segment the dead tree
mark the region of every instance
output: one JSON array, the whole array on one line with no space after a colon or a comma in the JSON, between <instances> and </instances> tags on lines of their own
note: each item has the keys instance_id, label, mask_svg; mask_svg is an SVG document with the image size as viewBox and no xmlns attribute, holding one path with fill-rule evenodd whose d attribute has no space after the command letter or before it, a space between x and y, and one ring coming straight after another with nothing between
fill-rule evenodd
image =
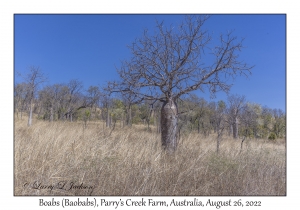
<instances>
[{"instance_id":1,"label":"dead tree","mask_svg":"<svg viewBox=\"0 0 300 210\"><path fill-rule=\"evenodd\" d=\"M176 150L177 146L177 133L178 109L176 101L183 95L196 90L200 90L204 92L206 88L213 94L218 91L223 91L228 92L231 86L229 79L233 79L238 75L243 75L248 76L252 67L239 60L238 55L242 48L242 40L239 40L230 33L220 36L218 44L212 46L211 42L212 38L208 31L203 30L203 26L208 19L207 15L198 15L194 16L186 16L182 22L178 27L168 27L161 23L157 23L157 31L152 35L148 34L147 29L141 38L136 40L129 48L132 54L131 59L124 61L118 71L121 81L111 83L111 88L118 89L117 84L121 87L129 87L118 91L124 91L138 95L141 99L158 100L162 102L161 115L161 135L162 145L165 150L172 152Z\"/></svg>"}]
</instances>

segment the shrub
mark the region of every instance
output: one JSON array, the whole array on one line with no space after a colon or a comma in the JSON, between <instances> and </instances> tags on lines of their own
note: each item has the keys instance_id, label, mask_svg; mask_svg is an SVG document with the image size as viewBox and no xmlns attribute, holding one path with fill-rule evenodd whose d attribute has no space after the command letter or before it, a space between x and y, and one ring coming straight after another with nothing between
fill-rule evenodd
<instances>
[{"instance_id":1,"label":"shrub","mask_svg":"<svg viewBox=\"0 0 300 210\"><path fill-rule=\"evenodd\" d=\"M275 140L277 138L276 134L272 132L272 134L271 132L268 138L270 140Z\"/></svg>"}]
</instances>

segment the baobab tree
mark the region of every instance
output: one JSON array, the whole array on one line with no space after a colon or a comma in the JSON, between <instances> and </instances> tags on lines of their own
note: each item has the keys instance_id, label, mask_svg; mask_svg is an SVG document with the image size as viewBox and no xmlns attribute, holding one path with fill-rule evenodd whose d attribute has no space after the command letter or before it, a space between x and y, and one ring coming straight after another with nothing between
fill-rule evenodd
<instances>
[{"instance_id":1,"label":"baobab tree","mask_svg":"<svg viewBox=\"0 0 300 210\"><path fill-rule=\"evenodd\" d=\"M114 82L110 83L111 89L118 89L118 87L129 87L124 89L119 88L119 91L123 91L137 95L142 99L147 100L158 100L162 102L161 115L161 138L163 148L171 153L177 149L177 123L178 115L177 100L182 96L190 92L197 90L205 91L207 88L212 95L219 91L223 91L228 92L231 86L229 81L239 75L243 75L248 76L252 67L239 60L239 53L243 47L242 42L230 32L225 35L220 35L218 43L212 41L212 37L203 27L209 17L205 15L196 15L194 16L185 16L181 24L177 27L172 26L166 27L163 22L157 24L157 30L152 36L145 30L141 38L137 39L133 44L129 46L132 56L129 60L123 61L121 67L117 69L121 79L120 82Z\"/></svg>"}]
</instances>

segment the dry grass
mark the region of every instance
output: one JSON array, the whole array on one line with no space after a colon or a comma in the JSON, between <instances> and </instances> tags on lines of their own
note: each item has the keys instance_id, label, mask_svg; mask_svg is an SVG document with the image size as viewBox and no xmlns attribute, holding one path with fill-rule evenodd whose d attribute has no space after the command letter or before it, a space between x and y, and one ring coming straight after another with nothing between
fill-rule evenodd
<instances>
[{"instance_id":1,"label":"dry grass","mask_svg":"<svg viewBox=\"0 0 300 210\"><path fill-rule=\"evenodd\" d=\"M104 129L101 123L89 123L87 128L83 129L82 123L33 121L33 126L28 128L25 120L15 120L15 138L14 147L15 162L14 179L15 195L164 195L286 195L286 184L285 141L272 142L260 140L245 140L242 153L240 150L240 141L224 138L221 143L220 154L216 154L216 141L214 137L205 138L195 133L184 136L175 155L167 155L161 152L160 141L160 136L154 132L146 132L144 126L136 126L131 129L127 128L121 129L117 127L109 136L110 130ZM73 182L78 187L69 189Z\"/></svg>"}]
</instances>

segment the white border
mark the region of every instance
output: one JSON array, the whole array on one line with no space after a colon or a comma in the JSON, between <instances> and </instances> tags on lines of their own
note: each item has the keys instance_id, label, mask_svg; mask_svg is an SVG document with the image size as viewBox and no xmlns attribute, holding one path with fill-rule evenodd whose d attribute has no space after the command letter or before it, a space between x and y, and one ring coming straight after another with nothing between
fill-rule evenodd
<instances>
[{"instance_id":1,"label":"white border","mask_svg":"<svg viewBox=\"0 0 300 210\"><path fill-rule=\"evenodd\" d=\"M19 13L113 13L201 13L252 13L276 13L287 14L287 82L287 120L288 132L287 139L288 150L287 197L236 197L236 199L251 200L260 200L264 203L262 209L269 209L290 207L294 207L298 206L299 173L298 151L299 145L299 133L294 132L298 129L299 113L299 96L298 91L299 77L299 69L297 59L299 60L299 24L299 18L296 1L273 1L269 0L265 1L259 0L244 1L238 0L213 0L209 1L191 0L186 0L182 1L176 0L170 1L154 0L150 1L134 0L116 0L104 1L89 0L81 1L75 0L71 1L57 0L48 1L32 0L2 0L0 3L0 24L1 30L0 37L0 52L1 68L0 75L1 81L0 85L2 100L1 106L2 116L4 112L4 119L0 120L0 127L2 132L0 152L1 156L1 179L0 186L1 206L4 209L17 209L30 207L30 209L39 209L38 202L39 197L14 197L13 194L13 87L13 22L14 14ZM228 197L211 197L215 200L226 200ZM199 197L199 200L205 201L209 197ZM171 197L160 198L162 199L171 200ZM51 200L51 197L46 197L47 200ZM139 197L133 197L138 201ZM112 200L120 198L113 197Z\"/></svg>"}]
</instances>

